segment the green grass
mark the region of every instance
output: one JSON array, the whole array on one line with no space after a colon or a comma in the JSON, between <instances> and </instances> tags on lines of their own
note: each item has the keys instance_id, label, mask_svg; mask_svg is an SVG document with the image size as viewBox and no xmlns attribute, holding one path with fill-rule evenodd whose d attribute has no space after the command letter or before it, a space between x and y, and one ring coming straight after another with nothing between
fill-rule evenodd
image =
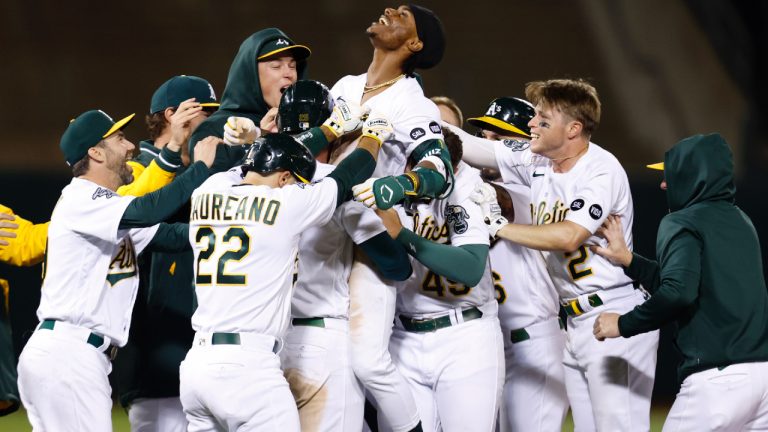
<instances>
[{"instance_id":1,"label":"green grass","mask_svg":"<svg viewBox=\"0 0 768 432\"><path fill-rule=\"evenodd\" d=\"M17 412L8 416L0 417L0 431L7 432L28 432L32 430L27 420L25 411L22 409ZM126 412L121 408L116 406L112 412L113 424L114 432L129 432L130 428ZM652 410L651 421L651 431L656 432L661 431L665 419L669 409L667 406L657 406ZM571 418L569 414L563 427L563 431L573 431L573 426Z\"/></svg>"}]
</instances>

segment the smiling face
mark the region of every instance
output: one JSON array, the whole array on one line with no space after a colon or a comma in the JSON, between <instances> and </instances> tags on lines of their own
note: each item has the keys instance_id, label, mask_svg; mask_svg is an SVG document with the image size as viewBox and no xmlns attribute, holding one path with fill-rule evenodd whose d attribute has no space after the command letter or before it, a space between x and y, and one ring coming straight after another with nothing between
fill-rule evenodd
<instances>
[{"instance_id":1,"label":"smiling face","mask_svg":"<svg viewBox=\"0 0 768 432\"><path fill-rule=\"evenodd\" d=\"M260 87L264 100L270 108L275 108L279 106L282 93L287 87L296 82L298 78L297 63L292 54L286 52L281 55L277 55L258 62L258 68Z\"/></svg>"},{"instance_id":2,"label":"smiling face","mask_svg":"<svg viewBox=\"0 0 768 432\"><path fill-rule=\"evenodd\" d=\"M381 16L369 26L366 32L371 39L374 47L393 50L405 46L409 48L412 52L417 52L423 47L418 37L415 20L411 11L407 6L401 6L396 9L390 8L386 8Z\"/></svg>"},{"instance_id":3,"label":"smiling face","mask_svg":"<svg viewBox=\"0 0 768 432\"><path fill-rule=\"evenodd\" d=\"M528 125L531 131L531 138L530 140L532 152L552 159L560 157L564 147L566 146L569 140L574 138L576 129L581 130L580 123L574 120L557 108L549 104L540 103L535 106L535 116L529 121Z\"/></svg>"},{"instance_id":4,"label":"smiling face","mask_svg":"<svg viewBox=\"0 0 768 432\"><path fill-rule=\"evenodd\" d=\"M133 156L135 145L126 138L122 131L118 131L102 141L104 150L106 167L112 172L118 176L120 180L120 185L130 184L133 180L133 173L132 169L127 163Z\"/></svg>"}]
</instances>

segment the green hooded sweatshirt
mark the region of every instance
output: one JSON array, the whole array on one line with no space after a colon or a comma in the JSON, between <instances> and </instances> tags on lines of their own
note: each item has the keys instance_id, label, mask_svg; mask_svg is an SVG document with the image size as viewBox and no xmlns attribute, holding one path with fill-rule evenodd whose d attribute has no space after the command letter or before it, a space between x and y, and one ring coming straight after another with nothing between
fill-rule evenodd
<instances>
[{"instance_id":1,"label":"green hooded sweatshirt","mask_svg":"<svg viewBox=\"0 0 768 432\"><path fill-rule=\"evenodd\" d=\"M264 44L270 41L280 38L293 42L287 35L277 28L268 28L253 34L242 43L230 67L226 86L221 99L221 104L218 110L196 128L189 140L190 155L194 155L194 147L197 142L206 137L211 136L223 137L223 128L229 116L237 116L250 118L258 126L261 120L269 108L262 95L257 63L258 54ZM233 147L221 145L217 149L216 160L211 168L212 173L224 171L238 164L243 158L245 151L243 147ZM307 64L304 60L297 62L297 71L298 79L304 79Z\"/></svg>"},{"instance_id":2,"label":"green hooded sweatshirt","mask_svg":"<svg viewBox=\"0 0 768 432\"><path fill-rule=\"evenodd\" d=\"M691 136L679 142L665 154L664 169L670 213L662 219L657 236L657 261L651 261L635 254L626 274L644 285L652 294L650 299L619 318L619 329L622 336L627 337L657 329L666 323L676 320L678 328L676 344L684 359L677 372L681 382L692 373L716 367L722 368L735 363L768 361L768 293L763 275L760 247L756 231L749 217L734 204L733 159L729 146L719 134Z\"/></svg>"}]
</instances>

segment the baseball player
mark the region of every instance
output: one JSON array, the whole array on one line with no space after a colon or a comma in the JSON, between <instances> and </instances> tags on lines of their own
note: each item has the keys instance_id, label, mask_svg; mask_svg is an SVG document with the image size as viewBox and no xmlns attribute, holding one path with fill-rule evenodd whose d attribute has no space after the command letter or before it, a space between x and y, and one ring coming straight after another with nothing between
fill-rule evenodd
<instances>
[{"instance_id":1,"label":"baseball player","mask_svg":"<svg viewBox=\"0 0 768 432\"><path fill-rule=\"evenodd\" d=\"M191 251L176 253L158 251L139 255L140 281L128 343L113 365L116 387L121 405L127 408L129 421L133 432L186 432L187 423L179 398L179 378L178 367L191 344L193 336L190 321L195 306L194 293L191 283L191 265L182 265L185 259L192 260ZM187 132L177 138L181 143L181 159L176 163L178 171L183 172L190 163L186 145L190 133L218 107L216 95L210 83L203 78L182 75L171 78L158 87L152 96L146 120L150 139L139 142L140 152L130 164L143 168L154 161L164 159L164 150L170 145L175 145L174 130L183 127ZM194 98L202 109L180 122L179 115L183 113L189 98ZM171 220L182 221L177 215L187 209L185 204ZM184 269L189 269L189 274L184 274Z\"/></svg>"},{"instance_id":2,"label":"baseball player","mask_svg":"<svg viewBox=\"0 0 768 432\"><path fill-rule=\"evenodd\" d=\"M199 305L191 320L196 333L193 344L181 366L181 400L192 431L209 430L267 430L296 431L300 429L296 405L280 367L279 352L283 335L289 324L292 274L300 235L310 227L327 224L348 195L351 184L363 180L372 173L379 147L392 131L386 119L371 114L366 121L358 147L334 171L318 182L310 183L314 175L316 163L310 151L287 134L268 134L249 149L243 168L244 178L240 178L236 169L213 176L194 193L192 200L190 238L195 254L195 287Z\"/></svg>"},{"instance_id":3,"label":"baseball player","mask_svg":"<svg viewBox=\"0 0 768 432\"><path fill-rule=\"evenodd\" d=\"M549 272L568 315L566 348L564 358L567 393L577 430L649 430L650 404L658 342L658 332L651 332L631 340L616 340L601 344L592 337L592 325L598 314L604 311L626 312L644 301L646 293L633 287L631 279L605 259L590 252L588 246L601 241L594 234L609 214L618 214L626 223L625 239L631 248L632 199L625 172L614 156L589 140L599 122L600 104L595 88L582 80L550 80L528 83L525 98L534 103L536 114L529 124L531 128L531 140L490 141L466 135L465 147L480 146L480 151L470 150L473 158L500 170L504 182L530 186L533 225L509 224L498 213L489 216L491 234L524 246L542 251ZM476 197L481 203L492 199L493 190L483 186ZM493 213L486 203L484 212Z\"/></svg>"},{"instance_id":4,"label":"baseball player","mask_svg":"<svg viewBox=\"0 0 768 432\"><path fill-rule=\"evenodd\" d=\"M65 187L53 213L49 229L41 301L37 313L40 323L23 350L18 365L20 395L34 429L72 431L92 430L97 431L111 430L111 399L108 379L115 350L126 343L132 308L138 285L136 255L148 247L189 248L186 226L156 225L188 199L193 189L208 177L208 167L213 161L217 140L209 139L197 149L199 162L172 184L142 198L121 197L113 191L131 180L131 171L127 163L135 146L125 138L121 130L134 116L115 122L102 111L92 110L84 113L70 123L61 140L60 146L75 178Z\"/></svg>"},{"instance_id":5,"label":"baseball player","mask_svg":"<svg viewBox=\"0 0 768 432\"><path fill-rule=\"evenodd\" d=\"M291 305L292 325L285 336L285 348L280 352L283 370L297 404L301 426L303 431L361 431L363 423L363 388L352 372L349 348L349 293L348 280L352 262L352 248L353 242L365 250L386 278L402 281L410 275L410 263L406 252L389 237L379 219L373 211L356 202L346 202L337 208L332 219L324 225L309 228L301 234L298 251L297 270ZM332 113L334 102L327 87L318 81L300 80L284 90L279 108L277 123L282 133L299 134L323 123ZM319 162L313 180L318 181L333 170L333 165ZM316 157L317 162L327 161L328 149Z\"/></svg>"},{"instance_id":6,"label":"baseball player","mask_svg":"<svg viewBox=\"0 0 768 432\"><path fill-rule=\"evenodd\" d=\"M442 121L457 127L462 127L464 120L464 118L461 110L454 100L446 96L434 96L429 99L436 104L440 112Z\"/></svg>"},{"instance_id":7,"label":"baseball player","mask_svg":"<svg viewBox=\"0 0 768 432\"><path fill-rule=\"evenodd\" d=\"M455 163L455 189L447 199L417 200L406 207L401 219L394 210L380 214L389 233L415 258L413 275L398 288L395 325L390 344L390 351L395 363L408 382L418 408L424 431L491 431L495 429L499 401L502 393L504 364L502 336L497 315L497 304L488 260L489 240L482 218L481 209L469 199L475 187L482 182L479 171L461 162L461 144L456 136L445 131L445 139ZM355 186L356 198L370 205L374 204L373 195Z\"/></svg>"},{"instance_id":8,"label":"baseball player","mask_svg":"<svg viewBox=\"0 0 768 432\"><path fill-rule=\"evenodd\" d=\"M209 136L223 137L224 126L229 117L246 117L254 124L258 125L270 109L278 107L282 91L305 75L307 60L311 53L308 47L297 44L283 32L276 28L267 28L253 34L243 41L230 67L226 85L222 95L220 109L200 125L193 133L188 143L192 150L200 139ZM213 167L214 172L225 171L237 165L242 161L246 148L242 146L221 146L217 158L218 162ZM251 144L256 137L240 144Z\"/></svg>"},{"instance_id":9,"label":"baseball player","mask_svg":"<svg viewBox=\"0 0 768 432\"><path fill-rule=\"evenodd\" d=\"M558 296L540 253L511 242L495 240L489 253L504 341L506 375L500 413L501 431L560 431L568 406L564 380L563 357L565 334L560 325ZM513 138L530 139L529 122L535 114L533 106L523 99L507 97L493 99L483 116L468 119L469 124L479 127L484 137L494 141ZM519 224L531 224L530 209L531 191L527 186L506 183L494 183L499 204L510 211L507 219Z\"/></svg>"},{"instance_id":10,"label":"baseball player","mask_svg":"<svg viewBox=\"0 0 768 432\"><path fill-rule=\"evenodd\" d=\"M368 182L376 196L377 206L383 209L391 207L407 195L435 197L450 192L451 167L450 156L443 142L439 110L427 99L413 73L416 68L426 69L436 66L442 58L445 42L442 25L435 14L421 6L411 5L393 9L389 8L366 30L374 49L373 58L365 74L343 77L330 89L334 97L361 104L382 113L390 119L395 130L393 138L384 144L374 175ZM418 412L407 384L393 365L388 350L395 305L395 288L380 279L363 254L358 253L350 277L352 356L354 371L374 400L381 415L396 432L405 432L419 427ZM417 161L412 171L405 172L408 157Z\"/></svg>"},{"instance_id":11,"label":"baseball player","mask_svg":"<svg viewBox=\"0 0 768 432\"><path fill-rule=\"evenodd\" d=\"M639 334L657 329L674 319L677 323L676 345L682 354L683 361L678 370L681 388L664 424L664 431L700 431L704 430L753 431L768 429L768 323L768 295L762 269L759 241L750 218L734 204L733 156L729 146L719 134L693 136L680 141L665 154L665 162L648 166L665 171L661 188L666 190L670 213L661 220L657 240L658 263L633 253L626 245L620 219L612 215L607 219L601 232L609 242L607 247L593 246L594 252L621 266L627 275L639 281L653 293L649 300L625 313L602 312L594 323L594 335L599 341L619 337L634 338Z\"/></svg>"}]
</instances>

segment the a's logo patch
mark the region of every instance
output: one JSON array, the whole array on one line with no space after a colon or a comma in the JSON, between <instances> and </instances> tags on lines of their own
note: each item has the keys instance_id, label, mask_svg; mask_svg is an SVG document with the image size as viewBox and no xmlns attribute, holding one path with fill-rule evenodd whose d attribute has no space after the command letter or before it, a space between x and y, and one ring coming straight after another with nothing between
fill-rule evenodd
<instances>
[{"instance_id":1,"label":"a's logo patch","mask_svg":"<svg viewBox=\"0 0 768 432\"><path fill-rule=\"evenodd\" d=\"M439 134L442 132L442 128L441 127L437 122L433 121L429 123L429 130L435 134Z\"/></svg>"},{"instance_id":2,"label":"a's logo patch","mask_svg":"<svg viewBox=\"0 0 768 432\"><path fill-rule=\"evenodd\" d=\"M95 200L100 197L106 197L107 199L111 198L117 195L112 191L104 188L98 187L97 189L92 196L92 199Z\"/></svg>"},{"instance_id":3,"label":"a's logo patch","mask_svg":"<svg viewBox=\"0 0 768 432\"><path fill-rule=\"evenodd\" d=\"M528 149L530 145L529 141L520 139L516 139L506 139L503 141L504 145L511 149L513 151L522 151Z\"/></svg>"},{"instance_id":4,"label":"a's logo patch","mask_svg":"<svg viewBox=\"0 0 768 432\"><path fill-rule=\"evenodd\" d=\"M570 205L570 209L574 211L577 211L583 208L585 203L583 199L575 199Z\"/></svg>"},{"instance_id":5,"label":"a's logo patch","mask_svg":"<svg viewBox=\"0 0 768 432\"><path fill-rule=\"evenodd\" d=\"M418 127L413 129L410 133L410 137L414 140L416 140L424 136L425 136L426 133L424 129Z\"/></svg>"},{"instance_id":6,"label":"a's logo patch","mask_svg":"<svg viewBox=\"0 0 768 432\"><path fill-rule=\"evenodd\" d=\"M499 106L494 102L489 107L485 114L487 116L493 116L501 111L502 108Z\"/></svg>"},{"instance_id":7,"label":"a's logo patch","mask_svg":"<svg viewBox=\"0 0 768 432\"><path fill-rule=\"evenodd\" d=\"M210 98L215 101L216 100L216 96L213 88L211 84L209 82L208 86L210 93Z\"/></svg>"},{"instance_id":8,"label":"a's logo patch","mask_svg":"<svg viewBox=\"0 0 768 432\"><path fill-rule=\"evenodd\" d=\"M286 45L286 46L290 45L288 41L284 39L281 38L276 41L275 45Z\"/></svg>"},{"instance_id":9,"label":"a's logo patch","mask_svg":"<svg viewBox=\"0 0 768 432\"><path fill-rule=\"evenodd\" d=\"M589 216L595 220L599 220L603 213L601 206L597 204L593 204L589 209Z\"/></svg>"},{"instance_id":10,"label":"a's logo patch","mask_svg":"<svg viewBox=\"0 0 768 432\"><path fill-rule=\"evenodd\" d=\"M456 234L464 234L468 229L468 225L467 220L469 216L466 210L461 205L447 205L445 212L446 221Z\"/></svg>"}]
</instances>

